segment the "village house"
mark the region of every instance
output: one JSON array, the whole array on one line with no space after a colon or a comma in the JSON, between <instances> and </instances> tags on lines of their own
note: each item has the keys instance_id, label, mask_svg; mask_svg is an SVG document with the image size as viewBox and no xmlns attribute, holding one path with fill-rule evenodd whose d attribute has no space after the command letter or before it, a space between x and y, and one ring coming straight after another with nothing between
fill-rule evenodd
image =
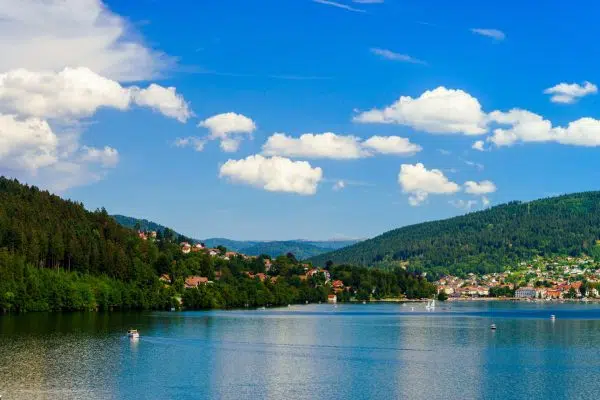
<instances>
[{"instance_id":1,"label":"village house","mask_svg":"<svg viewBox=\"0 0 600 400\"><path fill-rule=\"evenodd\" d=\"M325 277L325 281L326 283L329 282L331 277L329 271L321 269L315 268L313 268L306 273L306 277L309 278L319 273L322 273Z\"/></svg>"},{"instance_id":2,"label":"village house","mask_svg":"<svg viewBox=\"0 0 600 400\"><path fill-rule=\"evenodd\" d=\"M272 267L272 261L269 259L265 259L263 260L265 267L265 269L268 273Z\"/></svg>"},{"instance_id":3,"label":"village house","mask_svg":"<svg viewBox=\"0 0 600 400\"><path fill-rule=\"evenodd\" d=\"M187 242L184 242L180 243L181 250L183 254L188 254L191 252L192 246Z\"/></svg>"},{"instance_id":4,"label":"village house","mask_svg":"<svg viewBox=\"0 0 600 400\"><path fill-rule=\"evenodd\" d=\"M202 284L206 284L210 282L209 281L207 277L193 276L192 276L185 279L185 285L184 283L185 288L193 288L197 287Z\"/></svg>"},{"instance_id":5,"label":"village house","mask_svg":"<svg viewBox=\"0 0 600 400\"><path fill-rule=\"evenodd\" d=\"M518 298L535 298L536 296L536 291L537 290L532 287L524 287L517 289L515 292L515 297Z\"/></svg>"},{"instance_id":6,"label":"village house","mask_svg":"<svg viewBox=\"0 0 600 400\"><path fill-rule=\"evenodd\" d=\"M332 303L333 304L337 303L337 296L334 294L329 294L327 299L328 303Z\"/></svg>"},{"instance_id":7,"label":"village house","mask_svg":"<svg viewBox=\"0 0 600 400\"><path fill-rule=\"evenodd\" d=\"M159 279L162 282L168 284L172 284L170 276L167 274L162 274Z\"/></svg>"},{"instance_id":8,"label":"village house","mask_svg":"<svg viewBox=\"0 0 600 400\"><path fill-rule=\"evenodd\" d=\"M218 256L220 253L221 252L217 249L209 249L208 252L208 254L212 257Z\"/></svg>"},{"instance_id":9,"label":"village house","mask_svg":"<svg viewBox=\"0 0 600 400\"><path fill-rule=\"evenodd\" d=\"M193 252L199 252L204 249L204 245L200 243L198 243L194 245L191 250Z\"/></svg>"}]
</instances>

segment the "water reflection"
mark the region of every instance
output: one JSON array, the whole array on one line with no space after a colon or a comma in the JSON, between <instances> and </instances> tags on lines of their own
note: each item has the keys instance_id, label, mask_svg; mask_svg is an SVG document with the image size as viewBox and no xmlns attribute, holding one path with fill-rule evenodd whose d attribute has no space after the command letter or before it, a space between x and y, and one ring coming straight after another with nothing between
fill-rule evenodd
<instances>
[{"instance_id":1,"label":"water reflection","mask_svg":"<svg viewBox=\"0 0 600 400\"><path fill-rule=\"evenodd\" d=\"M600 383L594 378L600 363L597 347L600 329L600 309L596 306L557 305L551 309L534 305L485 303L481 304L453 304L431 314L398 305L311 305L264 311L231 311L227 312L34 314L0 317L0 393L7 399L89 398L94 399L147 398L151 399L256 398L328 399L335 398L474 398L497 399L524 398L568 398L574 393L585 399L600 391ZM135 342L127 338L126 333L132 326L140 331L142 337ZM499 327L495 333L488 328L492 321ZM557 314L557 321L551 322L549 314Z\"/></svg>"}]
</instances>

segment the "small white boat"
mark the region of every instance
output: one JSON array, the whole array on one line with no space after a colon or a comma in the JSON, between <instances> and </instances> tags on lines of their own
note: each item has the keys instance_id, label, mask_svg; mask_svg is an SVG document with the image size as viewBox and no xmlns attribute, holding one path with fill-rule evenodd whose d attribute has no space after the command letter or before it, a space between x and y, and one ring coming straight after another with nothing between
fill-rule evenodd
<instances>
[{"instance_id":1,"label":"small white boat","mask_svg":"<svg viewBox=\"0 0 600 400\"><path fill-rule=\"evenodd\" d=\"M496 325L495 324L491 324L490 327L491 330L496 330Z\"/></svg>"},{"instance_id":2,"label":"small white boat","mask_svg":"<svg viewBox=\"0 0 600 400\"><path fill-rule=\"evenodd\" d=\"M366 304L366 301L363 301L362 304Z\"/></svg>"},{"instance_id":3,"label":"small white boat","mask_svg":"<svg viewBox=\"0 0 600 400\"><path fill-rule=\"evenodd\" d=\"M258 310L265 310L267 309L263 306L264 307L259 307Z\"/></svg>"},{"instance_id":4,"label":"small white boat","mask_svg":"<svg viewBox=\"0 0 600 400\"><path fill-rule=\"evenodd\" d=\"M139 339L140 337L140 336L139 332L135 329L130 329L128 332L128 337L132 339Z\"/></svg>"},{"instance_id":5,"label":"small white boat","mask_svg":"<svg viewBox=\"0 0 600 400\"><path fill-rule=\"evenodd\" d=\"M553 313L550 317L550 318L553 322L556 318L556 317Z\"/></svg>"},{"instance_id":6,"label":"small white boat","mask_svg":"<svg viewBox=\"0 0 600 400\"><path fill-rule=\"evenodd\" d=\"M435 309L435 300L430 300L432 301L428 301L428 302L425 308L426 308L427 311L434 311Z\"/></svg>"}]
</instances>

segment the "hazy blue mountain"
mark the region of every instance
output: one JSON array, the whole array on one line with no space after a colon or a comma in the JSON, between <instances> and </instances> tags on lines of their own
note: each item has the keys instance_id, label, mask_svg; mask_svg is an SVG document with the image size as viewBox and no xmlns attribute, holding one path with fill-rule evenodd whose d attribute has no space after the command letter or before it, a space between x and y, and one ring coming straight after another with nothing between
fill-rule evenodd
<instances>
[{"instance_id":1,"label":"hazy blue mountain","mask_svg":"<svg viewBox=\"0 0 600 400\"><path fill-rule=\"evenodd\" d=\"M199 242L203 242L208 247L216 247L220 245L225 247L229 250L238 252L249 255L257 255L266 254L274 257L292 252L299 259L304 259L312 257L356 243L356 240L342 240L320 241L301 240L279 241L254 241L250 240L246 241L233 240L225 238L209 238L204 240L198 239L194 239ZM139 223L142 230L157 231L163 231L168 227L145 219L139 219L121 215L113 215L112 217L121 225L132 229ZM175 235L180 235L177 231Z\"/></svg>"}]
</instances>

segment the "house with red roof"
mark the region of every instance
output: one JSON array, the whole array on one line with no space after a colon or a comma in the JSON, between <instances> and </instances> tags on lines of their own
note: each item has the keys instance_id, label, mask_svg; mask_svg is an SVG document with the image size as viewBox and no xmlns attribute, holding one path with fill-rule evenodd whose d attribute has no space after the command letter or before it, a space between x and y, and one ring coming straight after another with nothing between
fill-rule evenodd
<instances>
[{"instance_id":1,"label":"house with red roof","mask_svg":"<svg viewBox=\"0 0 600 400\"><path fill-rule=\"evenodd\" d=\"M185 285L184 283L185 288L193 288L197 287L202 284L207 284L209 281L207 277L196 276L192 276L185 279Z\"/></svg>"}]
</instances>

